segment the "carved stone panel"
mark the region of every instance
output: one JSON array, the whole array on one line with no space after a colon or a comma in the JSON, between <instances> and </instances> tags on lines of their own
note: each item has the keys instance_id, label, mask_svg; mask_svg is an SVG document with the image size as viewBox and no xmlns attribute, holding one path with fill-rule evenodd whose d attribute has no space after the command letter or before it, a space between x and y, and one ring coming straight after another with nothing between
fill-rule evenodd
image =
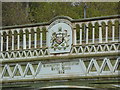
<instances>
[{"instance_id":1,"label":"carved stone panel","mask_svg":"<svg viewBox=\"0 0 120 90\"><path fill-rule=\"evenodd\" d=\"M47 39L47 45L49 49L50 53L61 53L70 52L71 47L72 43L72 29L70 25L64 22L59 21L58 23L58 21L51 25L49 29L48 28Z\"/></svg>"}]
</instances>

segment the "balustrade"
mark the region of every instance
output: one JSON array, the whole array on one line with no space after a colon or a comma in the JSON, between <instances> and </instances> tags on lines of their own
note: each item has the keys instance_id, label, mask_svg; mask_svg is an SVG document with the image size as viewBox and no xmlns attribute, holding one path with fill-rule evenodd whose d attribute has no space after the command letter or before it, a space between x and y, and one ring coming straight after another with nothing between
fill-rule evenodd
<instances>
[{"instance_id":1,"label":"balustrade","mask_svg":"<svg viewBox=\"0 0 120 90\"><path fill-rule=\"evenodd\" d=\"M72 35L73 44L74 46L77 45L83 46L84 45L98 44L111 43L118 43L116 42L120 41L120 25L119 18L120 16L113 16L109 17L93 18L91 18L80 20L71 20L72 25L71 25L73 30ZM1 28L0 33L0 50L1 48L0 60L3 60L5 57L3 52L6 51L12 52L13 50L15 53L17 49L20 55L20 50L31 52L33 52L29 50L35 49L33 50L41 50L44 48L42 47L47 47L46 44L46 35L48 27L50 23L46 23L44 24L39 24L28 26L23 26L9 27L5 27ZM38 51L38 52L40 56L40 52L42 52L42 55L45 55L46 52L49 53L49 49L46 48L46 51L42 51ZM75 26L75 25L79 25L80 28L76 31L77 30ZM105 25L103 26L102 22L104 22ZM45 27L46 29L46 30L42 28ZM15 39L15 34L17 34L16 37ZM111 22L111 24L108 23ZM115 23L117 22L118 24ZM16 39L17 37L17 41ZM15 42L16 40L16 44ZM99 24L96 24L97 23ZM89 25L90 24L92 25Z\"/></svg>"}]
</instances>

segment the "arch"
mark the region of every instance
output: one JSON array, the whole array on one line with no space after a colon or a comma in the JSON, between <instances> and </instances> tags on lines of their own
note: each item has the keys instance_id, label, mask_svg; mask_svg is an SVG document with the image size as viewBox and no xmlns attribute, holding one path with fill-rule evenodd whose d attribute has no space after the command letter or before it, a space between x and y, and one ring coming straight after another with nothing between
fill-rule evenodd
<instances>
[{"instance_id":1,"label":"arch","mask_svg":"<svg viewBox=\"0 0 120 90\"><path fill-rule=\"evenodd\" d=\"M119 24L120 24L119 20L115 20L114 25L115 23L115 41L119 39L120 32L119 29L120 28Z\"/></svg>"},{"instance_id":2,"label":"arch","mask_svg":"<svg viewBox=\"0 0 120 90\"><path fill-rule=\"evenodd\" d=\"M56 20L51 23L48 28L47 39L47 46L49 49L51 54L52 53L59 53L70 52L72 43L76 43L76 36L75 23L73 26L69 20L62 18L60 18ZM74 27L74 30L72 30L72 27ZM75 34L72 34L73 33Z\"/></svg>"},{"instance_id":3,"label":"arch","mask_svg":"<svg viewBox=\"0 0 120 90\"><path fill-rule=\"evenodd\" d=\"M97 22L95 22L94 26L95 24L94 28L95 26L95 42L98 42L99 40L99 23Z\"/></svg>"},{"instance_id":4,"label":"arch","mask_svg":"<svg viewBox=\"0 0 120 90\"><path fill-rule=\"evenodd\" d=\"M17 37L18 33L16 29L14 32L14 49L17 49Z\"/></svg>"},{"instance_id":5,"label":"arch","mask_svg":"<svg viewBox=\"0 0 120 90\"><path fill-rule=\"evenodd\" d=\"M31 48L34 48L34 35L35 37L34 32L35 34L34 28L31 28Z\"/></svg>"},{"instance_id":6,"label":"arch","mask_svg":"<svg viewBox=\"0 0 120 90\"><path fill-rule=\"evenodd\" d=\"M54 25L57 23L61 23L59 22L64 23L65 23L69 25L70 27L71 25L71 29L73 27L71 22L72 20L73 19L67 16L58 16L50 20L49 24L50 24L48 28L49 29Z\"/></svg>"},{"instance_id":7,"label":"arch","mask_svg":"<svg viewBox=\"0 0 120 90\"><path fill-rule=\"evenodd\" d=\"M6 31L3 31L3 51L6 51L6 43L7 35Z\"/></svg>"},{"instance_id":8,"label":"arch","mask_svg":"<svg viewBox=\"0 0 120 90\"><path fill-rule=\"evenodd\" d=\"M83 38L82 42L85 43L85 39L86 35L85 30L85 25L87 24L83 23L82 23L81 27L82 25L82 32L83 30L82 34L82 38Z\"/></svg>"},{"instance_id":9,"label":"arch","mask_svg":"<svg viewBox=\"0 0 120 90\"><path fill-rule=\"evenodd\" d=\"M70 17L68 16L57 16L55 17L49 21L50 24L55 21L59 19L64 19L70 21L74 20Z\"/></svg>"},{"instance_id":10,"label":"arch","mask_svg":"<svg viewBox=\"0 0 120 90\"><path fill-rule=\"evenodd\" d=\"M46 45L46 34L47 30L45 26L43 26L42 29L42 42L44 48Z\"/></svg>"},{"instance_id":11,"label":"arch","mask_svg":"<svg viewBox=\"0 0 120 90\"><path fill-rule=\"evenodd\" d=\"M79 24L76 24L76 30L77 42L77 44L80 39L80 28Z\"/></svg>"},{"instance_id":12,"label":"arch","mask_svg":"<svg viewBox=\"0 0 120 90\"><path fill-rule=\"evenodd\" d=\"M27 28L25 29L26 41L26 48L28 48L28 47L29 43L28 45L29 41L29 29Z\"/></svg>"},{"instance_id":13,"label":"arch","mask_svg":"<svg viewBox=\"0 0 120 90\"><path fill-rule=\"evenodd\" d=\"M112 21L109 20L108 23L108 40L111 41L112 39Z\"/></svg>"},{"instance_id":14,"label":"arch","mask_svg":"<svg viewBox=\"0 0 120 90\"><path fill-rule=\"evenodd\" d=\"M106 24L103 20L101 23L102 31L102 41L105 42L106 34Z\"/></svg>"},{"instance_id":15,"label":"arch","mask_svg":"<svg viewBox=\"0 0 120 90\"><path fill-rule=\"evenodd\" d=\"M93 27L92 23L88 23L88 38L91 43L92 40L92 31Z\"/></svg>"},{"instance_id":16,"label":"arch","mask_svg":"<svg viewBox=\"0 0 120 90\"><path fill-rule=\"evenodd\" d=\"M21 28L19 33L20 35L20 49L23 49L23 30Z\"/></svg>"},{"instance_id":17,"label":"arch","mask_svg":"<svg viewBox=\"0 0 120 90\"><path fill-rule=\"evenodd\" d=\"M12 48L12 31L10 29L8 32L9 41L8 45L8 49L11 50Z\"/></svg>"},{"instance_id":18,"label":"arch","mask_svg":"<svg viewBox=\"0 0 120 90\"><path fill-rule=\"evenodd\" d=\"M37 40L37 48L40 47L40 27L36 27Z\"/></svg>"}]
</instances>

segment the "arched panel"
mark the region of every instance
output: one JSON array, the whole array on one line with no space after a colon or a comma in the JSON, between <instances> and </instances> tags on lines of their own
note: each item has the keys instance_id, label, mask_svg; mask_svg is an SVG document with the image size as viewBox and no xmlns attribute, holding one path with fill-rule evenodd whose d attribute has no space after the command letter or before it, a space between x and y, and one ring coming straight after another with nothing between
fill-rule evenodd
<instances>
[{"instance_id":1,"label":"arched panel","mask_svg":"<svg viewBox=\"0 0 120 90\"><path fill-rule=\"evenodd\" d=\"M12 45L12 31L10 29L8 32L9 41L8 44L8 49L11 50L12 48L11 49Z\"/></svg>"},{"instance_id":2,"label":"arched panel","mask_svg":"<svg viewBox=\"0 0 120 90\"><path fill-rule=\"evenodd\" d=\"M80 37L80 28L79 24L76 24L76 31L77 43L79 43Z\"/></svg>"},{"instance_id":3,"label":"arched panel","mask_svg":"<svg viewBox=\"0 0 120 90\"><path fill-rule=\"evenodd\" d=\"M6 51L6 40L7 34L4 30L3 35L3 51Z\"/></svg>"},{"instance_id":4,"label":"arched panel","mask_svg":"<svg viewBox=\"0 0 120 90\"><path fill-rule=\"evenodd\" d=\"M43 45L41 46L45 47L46 45L46 30L47 32L46 27L42 27L42 35L43 35L42 39L42 43Z\"/></svg>"},{"instance_id":5,"label":"arched panel","mask_svg":"<svg viewBox=\"0 0 120 90\"><path fill-rule=\"evenodd\" d=\"M101 25L102 29L102 41L105 42L106 34L106 26L105 22L103 22L101 23L102 27Z\"/></svg>"},{"instance_id":6,"label":"arched panel","mask_svg":"<svg viewBox=\"0 0 120 90\"><path fill-rule=\"evenodd\" d=\"M35 29L31 28L31 48L34 48L34 39L35 33L34 35L34 30Z\"/></svg>"},{"instance_id":7,"label":"arched panel","mask_svg":"<svg viewBox=\"0 0 120 90\"><path fill-rule=\"evenodd\" d=\"M110 21L108 21L108 40L111 41L112 39L112 22Z\"/></svg>"},{"instance_id":8,"label":"arched panel","mask_svg":"<svg viewBox=\"0 0 120 90\"><path fill-rule=\"evenodd\" d=\"M89 23L88 26L88 36L89 42L92 42L92 27L93 29L92 23Z\"/></svg>"},{"instance_id":9,"label":"arched panel","mask_svg":"<svg viewBox=\"0 0 120 90\"><path fill-rule=\"evenodd\" d=\"M99 25L97 21L95 24L95 42L98 42L99 40Z\"/></svg>"},{"instance_id":10,"label":"arched panel","mask_svg":"<svg viewBox=\"0 0 120 90\"><path fill-rule=\"evenodd\" d=\"M38 26L36 30L37 36L37 48L40 47L40 28Z\"/></svg>"},{"instance_id":11,"label":"arched panel","mask_svg":"<svg viewBox=\"0 0 120 90\"><path fill-rule=\"evenodd\" d=\"M17 49L17 35L18 33L15 29L14 34L14 48Z\"/></svg>"},{"instance_id":12,"label":"arched panel","mask_svg":"<svg viewBox=\"0 0 120 90\"><path fill-rule=\"evenodd\" d=\"M82 42L85 43L86 32L85 29L85 23L82 23L82 32L83 30L82 34L82 38L83 38Z\"/></svg>"},{"instance_id":13,"label":"arched panel","mask_svg":"<svg viewBox=\"0 0 120 90\"><path fill-rule=\"evenodd\" d=\"M52 27L51 24L49 30L48 28L47 39L47 45L50 51L50 53L61 53L70 52L71 47L72 43L72 27L66 22L62 20L62 21L58 19L57 21L56 19L56 21L52 23Z\"/></svg>"},{"instance_id":14,"label":"arched panel","mask_svg":"<svg viewBox=\"0 0 120 90\"><path fill-rule=\"evenodd\" d=\"M25 29L26 39L26 48L28 48L29 44L29 29L27 29L29 28Z\"/></svg>"},{"instance_id":15,"label":"arched panel","mask_svg":"<svg viewBox=\"0 0 120 90\"><path fill-rule=\"evenodd\" d=\"M120 28L119 25L120 24L118 20L117 20L113 23L115 23L115 40L116 42L119 38L120 33L119 28Z\"/></svg>"},{"instance_id":16,"label":"arched panel","mask_svg":"<svg viewBox=\"0 0 120 90\"><path fill-rule=\"evenodd\" d=\"M21 28L20 33L20 49L23 49L23 30Z\"/></svg>"}]
</instances>

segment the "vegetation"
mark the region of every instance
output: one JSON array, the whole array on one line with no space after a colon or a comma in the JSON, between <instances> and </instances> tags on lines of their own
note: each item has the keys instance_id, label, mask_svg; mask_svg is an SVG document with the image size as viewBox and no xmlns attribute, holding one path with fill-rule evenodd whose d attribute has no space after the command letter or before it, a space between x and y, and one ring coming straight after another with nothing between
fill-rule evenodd
<instances>
[{"instance_id":1,"label":"vegetation","mask_svg":"<svg viewBox=\"0 0 120 90\"><path fill-rule=\"evenodd\" d=\"M38 23L42 22L46 22L52 19L53 17L58 16L68 16L74 19L80 19L84 17L84 3L79 3L75 4L71 2L3 2L2 5L2 25L5 26L16 25L23 24ZM106 16L119 14L120 11L119 6L120 5L119 2L87 2L87 7L88 5L87 12L87 18L93 17Z\"/></svg>"}]
</instances>

